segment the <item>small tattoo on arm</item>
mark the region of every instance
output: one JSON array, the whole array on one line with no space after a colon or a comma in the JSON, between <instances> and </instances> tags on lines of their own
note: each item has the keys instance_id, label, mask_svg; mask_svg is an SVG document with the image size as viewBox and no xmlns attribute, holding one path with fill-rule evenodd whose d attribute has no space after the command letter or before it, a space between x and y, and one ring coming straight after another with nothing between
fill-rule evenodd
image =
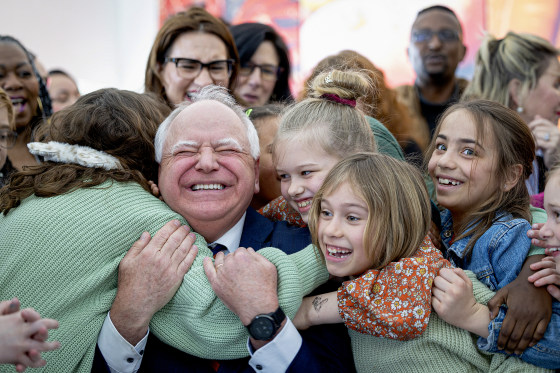
<instances>
[{"instance_id":1,"label":"small tattoo on arm","mask_svg":"<svg viewBox=\"0 0 560 373\"><path fill-rule=\"evenodd\" d=\"M328 297L327 299L323 299L319 296L318 296L313 299L312 304L316 312L319 312L323 305L325 303L328 301Z\"/></svg>"}]
</instances>

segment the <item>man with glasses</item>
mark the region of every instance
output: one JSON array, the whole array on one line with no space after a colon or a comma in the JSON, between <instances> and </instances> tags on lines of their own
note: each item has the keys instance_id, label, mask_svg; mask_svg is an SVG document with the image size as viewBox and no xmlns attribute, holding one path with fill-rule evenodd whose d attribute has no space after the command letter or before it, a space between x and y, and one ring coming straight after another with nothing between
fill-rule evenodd
<instances>
[{"instance_id":1,"label":"man with glasses","mask_svg":"<svg viewBox=\"0 0 560 373\"><path fill-rule=\"evenodd\" d=\"M462 93L468 82L455 76L455 70L466 54L466 48L462 41L462 30L460 22L454 12L445 6L435 5L419 11L412 26L410 43L407 51L409 59L417 76L414 85L407 85L396 88L399 98L408 108L414 120L417 131L421 131L429 143L439 117L447 107L459 100Z\"/></svg>"}]
</instances>

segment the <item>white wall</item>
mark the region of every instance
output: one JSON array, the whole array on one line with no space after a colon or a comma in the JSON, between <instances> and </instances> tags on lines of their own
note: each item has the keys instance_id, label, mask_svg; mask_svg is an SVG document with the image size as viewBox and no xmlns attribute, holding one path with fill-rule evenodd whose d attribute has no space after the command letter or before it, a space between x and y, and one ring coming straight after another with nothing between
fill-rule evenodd
<instances>
[{"instance_id":1,"label":"white wall","mask_svg":"<svg viewBox=\"0 0 560 373\"><path fill-rule=\"evenodd\" d=\"M159 0L0 0L0 34L13 36L22 42L24 46L36 54L46 69L61 68L67 71L77 79L81 93L87 93L100 88L113 87L143 92L144 72L149 52L158 29Z\"/></svg>"}]
</instances>

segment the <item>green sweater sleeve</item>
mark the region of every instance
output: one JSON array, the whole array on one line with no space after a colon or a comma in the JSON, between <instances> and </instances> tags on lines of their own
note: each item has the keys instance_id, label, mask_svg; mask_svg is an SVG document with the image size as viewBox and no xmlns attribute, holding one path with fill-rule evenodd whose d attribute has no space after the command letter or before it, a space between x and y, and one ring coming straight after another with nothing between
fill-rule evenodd
<instances>
[{"instance_id":1,"label":"green sweater sleeve","mask_svg":"<svg viewBox=\"0 0 560 373\"><path fill-rule=\"evenodd\" d=\"M536 207L530 206L530 209L532 217L532 224L539 223L545 223L547 219L546 213L545 210ZM528 254L528 256L537 255L545 255L545 249L534 245L532 244Z\"/></svg>"},{"instance_id":2,"label":"green sweater sleeve","mask_svg":"<svg viewBox=\"0 0 560 373\"><path fill-rule=\"evenodd\" d=\"M202 238L198 238L196 243L199 247L199 254L174 297L164 308L154 315L150 325L151 331L164 342L195 356L208 359L233 359L248 356L247 345L248 333L236 315L228 309L214 293L203 270L202 261L205 256L212 256ZM278 272L278 295L280 305L288 317L293 317L297 311L303 297L328 279L328 272L316 255L313 246L310 245L298 253L288 255L277 249L271 248L263 248L258 252L276 265Z\"/></svg>"}]
</instances>

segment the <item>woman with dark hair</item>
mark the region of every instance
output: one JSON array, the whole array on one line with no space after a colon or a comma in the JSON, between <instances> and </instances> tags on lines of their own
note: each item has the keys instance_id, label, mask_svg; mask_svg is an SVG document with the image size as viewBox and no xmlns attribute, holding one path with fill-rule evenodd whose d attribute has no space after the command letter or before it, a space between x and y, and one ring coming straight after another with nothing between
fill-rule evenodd
<instances>
[{"instance_id":1,"label":"woman with dark hair","mask_svg":"<svg viewBox=\"0 0 560 373\"><path fill-rule=\"evenodd\" d=\"M20 170L25 166L37 164L37 160L28 152L27 143L31 140L33 131L38 124L44 121L52 114L51 101L47 91L45 82L35 66L34 59L28 50L15 38L5 35L0 35L0 86L9 96L15 111L15 122L18 135L15 144L8 151L8 159L15 169Z\"/></svg>"},{"instance_id":2,"label":"woman with dark hair","mask_svg":"<svg viewBox=\"0 0 560 373\"><path fill-rule=\"evenodd\" d=\"M248 107L262 106L270 102L287 101L293 101L289 86L290 66L288 50L284 41L278 33L270 26L258 23L244 23L229 27L232 33L239 52L241 67L234 91L242 104Z\"/></svg>"},{"instance_id":3,"label":"woman with dark hair","mask_svg":"<svg viewBox=\"0 0 560 373\"><path fill-rule=\"evenodd\" d=\"M172 107L186 100L190 100L190 96L205 86L212 84L224 86L232 90L239 70L239 59L234 40L225 23L201 8L194 7L185 12L180 12L167 19L157 34L150 53L146 69L145 80L145 91L155 93L163 99Z\"/></svg>"}]
</instances>

